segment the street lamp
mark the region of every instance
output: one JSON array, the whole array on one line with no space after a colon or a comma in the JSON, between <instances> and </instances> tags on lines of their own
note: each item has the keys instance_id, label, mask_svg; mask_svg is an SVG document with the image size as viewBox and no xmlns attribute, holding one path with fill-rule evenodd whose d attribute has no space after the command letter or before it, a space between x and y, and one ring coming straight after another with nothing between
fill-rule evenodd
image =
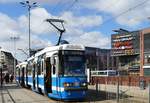
<instances>
[{"instance_id":1,"label":"street lamp","mask_svg":"<svg viewBox=\"0 0 150 103\"><path fill-rule=\"evenodd\" d=\"M23 5L23 7L27 7L28 11L28 15L29 23L28 22L29 32L28 30L29 34L29 56L31 56L30 51L31 53L31 49L30 38L30 12L31 8L37 7L36 3L37 5L37 2L30 3L29 1L24 1L26 2L20 2L21 5Z\"/></svg>"},{"instance_id":2,"label":"street lamp","mask_svg":"<svg viewBox=\"0 0 150 103\"><path fill-rule=\"evenodd\" d=\"M3 79L2 76L2 54L0 50L0 66L1 78L1 88L2 86L2 82L3 84L2 79Z\"/></svg>"},{"instance_id":3,"label":"street lamp","mask_svg":"<svg viewBox=\"0 0 150 103\"><path fill-rule=\"evenodd\" d=\"M1 50L1 46L0 49L0 71L1 77L0 75L1 79L1 84L0 82L1 86L2 88L3 80L3 66L5 62L4 57L3 51Z\"/></svg>"}]
</instances>

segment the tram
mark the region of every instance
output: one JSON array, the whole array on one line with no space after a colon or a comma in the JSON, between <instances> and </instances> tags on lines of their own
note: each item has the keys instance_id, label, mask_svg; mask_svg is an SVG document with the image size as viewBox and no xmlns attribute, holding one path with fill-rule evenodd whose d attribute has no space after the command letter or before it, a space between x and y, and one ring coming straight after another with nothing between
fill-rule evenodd
<instances>
[{"instance_id":1,"label":"tram","mask_svg":"<svg viewBox=\"0 0 150 103\"><path fill-rule=\"evenodd\" d=\"M22 86L26 86L25 85L26 82L25 82L27 79L27 75L25 74L26 72L27 66L27 62L23 62L19 64L16 66L16 82Z\"/></svg>"},{"instance_id":2,"label":"tram","mask_svg":"<svg viewBox=\"0 0 150 103\"><path fill-rule=\"evenodd\" d=\"M87 84L87 79L85 67L85 50L84 46L80 45L67 44L63 44L63 45L54 46L52 47L48 47L38 52L33 56L32 57L28 58L27 62L17 65L17 76L16 78L18 82L25 86L29 87L34 91L43 93L47 95L48 97L61 100L81 100L85 98L87 89L88 89Z\"/></svg>"}]
</instances>

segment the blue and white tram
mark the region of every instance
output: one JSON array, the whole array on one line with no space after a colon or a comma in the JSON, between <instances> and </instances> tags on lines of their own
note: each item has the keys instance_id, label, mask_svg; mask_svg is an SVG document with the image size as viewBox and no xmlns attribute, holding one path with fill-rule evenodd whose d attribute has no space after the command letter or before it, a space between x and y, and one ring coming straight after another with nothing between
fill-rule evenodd
<instances>
[{"instance_id":1,"label":"blue and white tram","mask_svg":"<svg viewBox=\"0 0 150 103\"><path fill-rule=\"evenodd\" d=\"M27 62L23 62L19 64L16 66L16 78L17 84L18 82L21 86L25 86L27 84L26 80L27 82L27 76L26 72L27 66Z\"/></svg>"},{"instance_id":2,"label":"blue and white tram","mask_svg":"<svg viewBox=\"0 0 150 103\"><path fill-rule=\"evenodd\" d=\"M87 80L85 70L85 50L84 46L80 45L64 44L62 45L52 47L48 47L35 54L34 56L30 57L27 61L27 69L26 73L28 78L27 77L27 81L28 81L26 85L30 86L32 89L32 90L40 92L45 93L48 97L63 100L81 99L85 98L87 89Z\"/></svg>"}]
</instances>

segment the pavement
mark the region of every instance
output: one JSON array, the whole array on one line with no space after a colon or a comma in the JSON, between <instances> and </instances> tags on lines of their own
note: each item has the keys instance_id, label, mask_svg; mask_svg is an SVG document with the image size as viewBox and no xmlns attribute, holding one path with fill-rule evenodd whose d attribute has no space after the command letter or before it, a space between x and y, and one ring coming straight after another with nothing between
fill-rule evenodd
<instances>
[{"instance_id":1,"label":"pavement","mask_svg":"<svg viewBox=\"0 0 150 103\"><path fill-rule=\"evenodd\" d=\"M52 100L47 97L40 94L34 92L30 90L23 88L19 86L15 83L11 83L13 84L4 84L3 87L0 87L0 103L56 103L56 101Z\"/></svg>"},{"instance_id":2,"label":"pavement","mask_svg":"<svg viewBox=\"0 0 150 103\"><path fill-rule=\"evenodd\" d=\"M29 89L23 88L19 86L15 83L11 83L7 84L3 84L2 88L1 86L0 89L0 103L67 103L63 101L59 101L51 99L44 95L40 94L37 93L32 91ZM99 103L115 103L114 101L110 100L106 100L106 97L105 99L103 94L103 96L99 94L97 94L97 92L93 89L89 90L88 89L88 94L85 100L81 101L72 101L68 103L96 103L94 102Z\"/></svg>"},{"instance_id":3,"label":"pavement","mask_svg":"<svg viewBox=\"0 0 150 103\"><path fill-rule=\"evenodd\" d=\"M29 89L23 88L19 86L15 83L11 83L9 84L5 84L1 87L0 88L0 103L67 103L63 101L59 101L51 99L44 95L34 92ZM115 91L117 91L113 89L113 86L102 85L100 86L100 90L96 91L95 85L89 85L89 89L87 93L87 97L82 101L73 101L68 103L116 103L116 95ZM119 103L143 103L147 103L147 101L145 97L144 100L145 98L146 102L142 99L138 98L136 98L133 96L131 96L131 93L134 91L130 92L129 91L130 95L127 93L123 99L121 96ZM136 89L135 93L137 97L138 92L140 93L141 91ZM143 90L144 96L145 96L145 92ZM130 88L131 91L134 88ZM147 91L146 89L145 91Z\"/></svg>"}]
</instances>

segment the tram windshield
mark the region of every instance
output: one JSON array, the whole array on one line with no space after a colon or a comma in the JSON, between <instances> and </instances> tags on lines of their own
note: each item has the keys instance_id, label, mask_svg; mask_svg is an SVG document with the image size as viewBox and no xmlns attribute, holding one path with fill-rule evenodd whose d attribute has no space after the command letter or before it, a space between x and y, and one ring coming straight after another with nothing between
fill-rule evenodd
<instances>
[{"instance_id":1,"label":"tram windshield","mask_svg":"<svg viewBox=\"0 0 150 103\"><path fill-rule=\"evenodd\" d=\"M64 72L64 76L85 76L85 63L84 56L82 55L64 55L63 58L63 62Z\"/></svg>"}]
</instances>

